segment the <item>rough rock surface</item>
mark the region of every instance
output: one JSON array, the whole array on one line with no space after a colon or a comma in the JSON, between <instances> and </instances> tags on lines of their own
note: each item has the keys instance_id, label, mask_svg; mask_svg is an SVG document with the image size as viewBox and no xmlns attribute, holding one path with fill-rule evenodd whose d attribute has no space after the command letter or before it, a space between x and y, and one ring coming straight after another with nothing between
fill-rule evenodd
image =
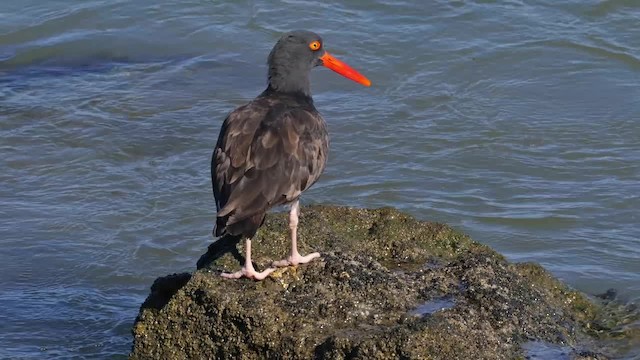
<instances>
[{"instance_id":1,"label":"rough rock surface","mask_svg":"<svg viewBox=\"0 0 640 360\"><path fill-rule=\"evenodd\" d=\"M301 252L322 251L322 258L309 264L283 269L262 282L224 279L217 275L223 270L237 270L241 263L242 245L231 239L222 239L212 244L193 274L176 274L157 279L135 322L132 359L313 359L511 359L540 358L581 359L601 359L638 344L638 327L628 326L638 319L628 308L599 306L580 293L567 288L536 264L511 264L497 253L445 225L418 221L393 209L370 210L316 206L303 209L299 230ZM253 252L258 269L286 255L289 247L286 215L271 215L254 240Z\"/></svg>"}]
</instances>

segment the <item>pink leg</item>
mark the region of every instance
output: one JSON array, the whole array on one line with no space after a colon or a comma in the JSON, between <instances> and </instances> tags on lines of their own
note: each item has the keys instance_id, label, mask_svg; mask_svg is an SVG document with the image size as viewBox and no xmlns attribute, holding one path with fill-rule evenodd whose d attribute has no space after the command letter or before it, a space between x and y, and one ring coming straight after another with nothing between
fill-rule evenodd
<instances>
[{"instance_id":1,"label":"pink leg","mask_svg":"<svg viewBox=\"0 0 640 360\"><path fill-rule=\"evenodd\" d=\"M297 200L291 207L289 219L289 224L291 231L291 251L290 256L286 259L280 261L276 261L271 265L280 267L285 266L303 264L308 262L315 258L320 257L320 254L317 252L312 253L305 256L301 256L297 248L297 230L299 211L299 203Z\"/></svg>"},{"instance_id":2,"label":"pink leg","mask_svg":"<svg viewBox=\"0 0 640 360\"><path fill-rule=\"evenodd\" d=\"M256 280L263 280L272 272L276 270L273 268L269 268L261 272L256 272L252 264L251 257L251 240L247 238L245 248L246 254L245 259L245 263L241 270L234 273L222 273L221 276L225 278L237 279L243 277L244 277Z\"/></svg>"}]
</instances>

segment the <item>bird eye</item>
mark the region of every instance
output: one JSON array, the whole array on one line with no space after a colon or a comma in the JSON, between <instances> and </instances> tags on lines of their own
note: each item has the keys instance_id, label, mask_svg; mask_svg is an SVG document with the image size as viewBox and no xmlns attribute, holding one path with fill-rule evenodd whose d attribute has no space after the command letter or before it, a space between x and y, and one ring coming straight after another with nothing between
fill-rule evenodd
<instances>
[{"instance_id":1,"label":"bird eye","mask_svg":"<svg viewBox=\"0 0 640 360\"><path fill-rule=\"evenodd\" d=\"M319 41L314 41L309 44L309 48L314 51L316 51L320 49L321 45Z\"/></svg>"}]
</instances>

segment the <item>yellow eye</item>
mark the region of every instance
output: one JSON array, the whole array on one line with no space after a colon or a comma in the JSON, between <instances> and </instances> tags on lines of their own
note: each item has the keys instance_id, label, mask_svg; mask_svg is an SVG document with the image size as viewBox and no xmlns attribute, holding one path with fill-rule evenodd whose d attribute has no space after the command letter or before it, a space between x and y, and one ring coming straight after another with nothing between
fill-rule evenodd
<instances>
[{"instance_id":1,"label":"yellow eye","mask_svg":"<svg viewBox=\"0 0 640 360\"><path fill-rule=\"evenodd\" d=\"M309 44L309 48L314 51L316 51L320 49L321 45L319 41L314 41Z\"/></svg>"}]
</instances>

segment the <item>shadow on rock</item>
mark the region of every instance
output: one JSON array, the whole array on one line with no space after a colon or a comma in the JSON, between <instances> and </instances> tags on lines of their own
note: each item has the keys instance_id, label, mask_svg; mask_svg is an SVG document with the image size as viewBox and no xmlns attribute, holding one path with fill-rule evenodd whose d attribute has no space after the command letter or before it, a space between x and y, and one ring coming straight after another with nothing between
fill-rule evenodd
<instances>
[{"instance_id":1,"label":"shadow on rock","mask_svg":"<svg viewBox=\"0 0 640 360\"><path fill-rule=\"evenodd\" d=\"M202 255L197 262L197 269L208 268L215 266L215 261L227 254L231 254L237 261L240 265L244 263L244 256L237 250L237 245L240 240L240 237L227 235L209 245L207 252Z\"/></svg>"},{"instance_id":2,"label":"shadow on rock","mask_svg":"<svg viewBox=\"0 0 640 360\"><path fill-rule=\"evenodd\" d=\"M161 310L169 301L191 278L191 273L181 273L179 274L174 274L156 279L151 287L150 294L142 305L140 309L150 309Z\"/></svg>"}]
</instances>

